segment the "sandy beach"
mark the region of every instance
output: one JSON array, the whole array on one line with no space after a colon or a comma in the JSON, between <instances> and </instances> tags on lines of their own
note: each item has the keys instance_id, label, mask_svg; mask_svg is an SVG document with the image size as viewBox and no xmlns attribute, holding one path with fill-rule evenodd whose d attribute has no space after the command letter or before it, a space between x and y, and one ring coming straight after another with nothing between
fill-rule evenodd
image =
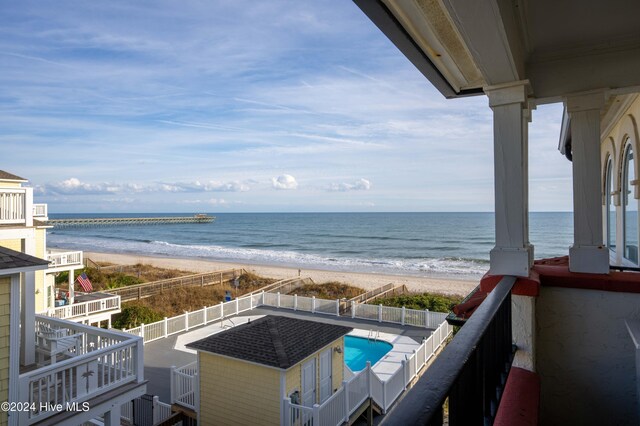
<instances>
[{"instance_id":1,"label":"sandy beach","mask_svg":"<svg viewBox=\"0 0 640 426\"><path fill-rule=\"evenodd\" d=\"M389 275L370 273L332 271L312 269L302 269L300 275L311 278L317 283L332 281L339 281L366 289L372 289L388 283L405 284L410 291L439 293L461 295L467 295L478 283L477 281L419 277L407 275ZM262 276L281 279L294 277L298 275L298 269L276 266L255 265L214 261L204 259L156 257L133 254L120 254L84 251L84 256L94 261L106 262L118 264L135 264L139 263L148 264L159 267L170 268L196 272L208 272L222 269L241 268Z\"/></svg>"}]
</instances>

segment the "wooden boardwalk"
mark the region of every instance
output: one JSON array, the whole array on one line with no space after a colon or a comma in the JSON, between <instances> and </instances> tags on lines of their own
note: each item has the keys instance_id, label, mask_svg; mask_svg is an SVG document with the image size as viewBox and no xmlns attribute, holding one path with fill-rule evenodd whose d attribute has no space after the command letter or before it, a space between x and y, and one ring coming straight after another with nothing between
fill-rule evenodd
<instances>
[{"instance_id":1,"label":"wooden boardwalk","mask_svg":"<svg viewBox=\"0 0 640 426\"><path fill-rule=\"evenodd\" d=\"M151 225L174 224L199 223L212 223L216 218L212 216L198 214L198 215L183 217L148 217L114 218L79 218L51 219L47 221L47 224L57 227L76 227L125 225L129 226L136 225Z\"/></svg>"}]
</instances>

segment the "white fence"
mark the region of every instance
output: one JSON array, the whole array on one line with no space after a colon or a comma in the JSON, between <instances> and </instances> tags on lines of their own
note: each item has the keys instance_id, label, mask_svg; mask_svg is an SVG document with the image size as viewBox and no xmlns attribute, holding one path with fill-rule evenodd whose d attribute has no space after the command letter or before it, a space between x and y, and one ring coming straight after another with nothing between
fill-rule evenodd
<instances>
[{"instance_id":1,"label":"white fence","mask_svg":"<svg viewBox=\"0 0 640 426\"><path fill-rule=\"evenodd\" d=\"M284 399L284 420L286 426L305 426L309 425L332 426L342 425L370 397L385 413L416 377L452 333L453 328L444 320L428 339L423 340L422 344L408 357L402 362L401 367L390 377L386 380L380 379L368 363L365 369L343 382L343 386L324 402L320 405L316 404L312 407L306 407L294 404L287 398Z\"/></svg>"},{"instance_id":2,"label":"white fence","mask_svg":"<svg viewBox=\"0 0 640 426\"><path fill-rule=\"evenodd\" d=\"M149 324L142 324L141 326L122 331L138 336L143 337L144 343L150 342L158 339L165 338L170 335L188 330L192 328L208 324L212 322L219 321L226 317L236 315L243 312L248 311L262 304L263 294L259 293L238 298L232 301L226 302L222 302L218 305L207 307L197 311L189 312L173 317ZM269 295L265 292L264 296Z\"/></svg>"}]
</instances>

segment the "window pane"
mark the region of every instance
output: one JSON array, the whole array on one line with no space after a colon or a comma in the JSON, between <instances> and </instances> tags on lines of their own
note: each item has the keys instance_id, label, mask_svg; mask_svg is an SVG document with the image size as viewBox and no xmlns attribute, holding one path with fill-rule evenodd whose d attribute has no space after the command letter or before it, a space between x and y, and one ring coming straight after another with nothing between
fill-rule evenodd
<instances>
[{"instance_id":1,"label":"window pane","mask_svg":"<svg viewBox=\"0 0 640 426\"><path fill-rule=\"evenodd\" d=\"M607 192L606 196L607 204L607 219L608 227L607 244L610 249L615 251L616 245L616 212L613 197L614 188L613 171L613 163L611 159L607 163Z\"/></svg>"},{"instance_id":2,"label":"window pane","mask_svg":"<svg viewBox=\"0 0 640 426\"><path fill-rule=\"evenodd\" d=\"M625 257L629 260L637 264L638 260L638 204L633 194L634 186L630 183L635 180L634 165L634 157L630 146L626 150L627 154L625 160L625 177L624 204L625 212L624 227L625 231L624 235L625 239Z\"/></svg>"}]
</instances>

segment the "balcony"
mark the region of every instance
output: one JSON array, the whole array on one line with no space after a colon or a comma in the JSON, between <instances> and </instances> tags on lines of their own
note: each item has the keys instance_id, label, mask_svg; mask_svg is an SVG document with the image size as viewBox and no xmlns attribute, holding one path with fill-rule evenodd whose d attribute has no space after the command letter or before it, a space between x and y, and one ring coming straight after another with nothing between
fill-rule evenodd
<instances>
[{"instance_id":1,"label":"balcony","mask_svg":"<svg viewBox=\"0 0 640 426\"><path fill-rule=\"evenodd\" d=\"M46 220L48 219L48 205L46 204L33 204L33 217L37 219Z\"/></svg>"},{"instance_id":2,"label":"balcony","mask_svg":"<svg viewBox=\"0 0 640 426\"><path fill-rule=\"evenodd\" d=\"M114 295L107 293L95 292L97 293L76 293L74 303L57 307L50 309L46 312L47 316L60 319L66 319L74 321L81 321L88 320L89 322L98 321L102 319L110 318L112 314L121 312L121 299L119 295Z\"/></svg>"},{"instance_id":3,"label":"balcony","mask_svg":"<svg viewBox=\"0 0 640 426\"><path fill-rule=\"evenodd\" d=\"M27 211L27 188L0 188L0 225L26 225L28 220L28 213L32 213Z\"/></svg>"},{"instance_id":4,"label":"balcony","mask_svg":"<svg viewBox=\"0 0 640 426\"><path fill-rule=\"evenodd\" d=\"M52 273L81 268L84 266L83 261L83 251L71 251L69 252L47 253L46 258L50 263L47 273Z\"/></svg>"},{"instance_id":5,"label":"balcony","mask_svg":"<svg viewBox=\"0 0 640 426\"><path fill-rule=\"evenodd\" d=\"M76 415L82 415L88 419L99 414L104 404L121 404L144 393L146 389L143 374L143 344L141 338L116 331L111 331L38 315L36 319L37 341L36 349L42 366L30 371L24 371L19 376L19 401L30 404L31 410L18 413L18 425L30 425L48 419L53 424ZM87 412L78 412L50 409L60 403L62 407L81 406L86 401L91 409ZM61 346L54 346L53 341L59 342ZM62 346L63 339L67 344Z\"/></svg>"}]
</instances>

